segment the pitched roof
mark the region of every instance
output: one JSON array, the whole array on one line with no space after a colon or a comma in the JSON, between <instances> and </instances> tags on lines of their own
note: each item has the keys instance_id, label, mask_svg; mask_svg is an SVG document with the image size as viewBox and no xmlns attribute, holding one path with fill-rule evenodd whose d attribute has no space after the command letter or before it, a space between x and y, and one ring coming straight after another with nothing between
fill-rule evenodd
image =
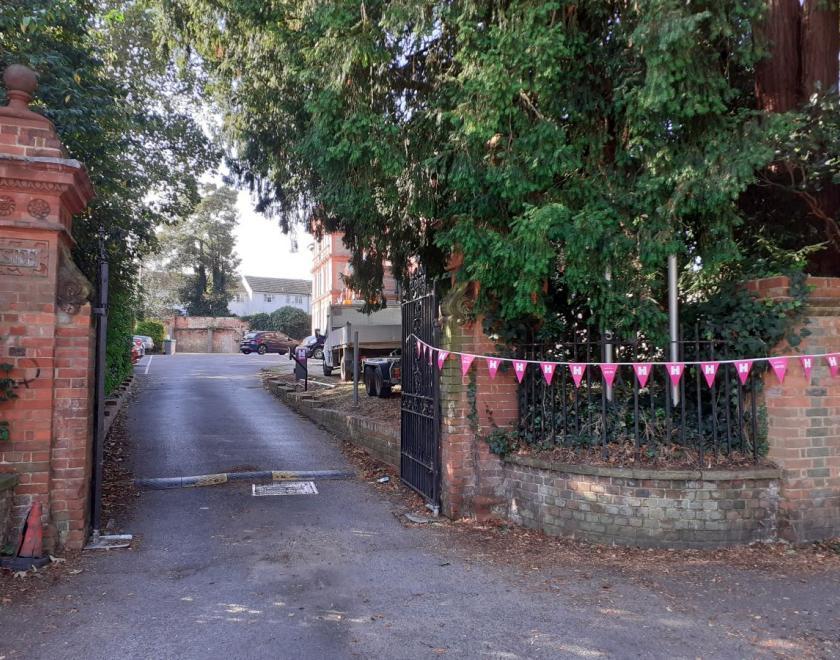
<instances>
[{"instance_id":1,"label":"pitched roof","mask_svg":"<svg viewBox=\"0 0 840 660\"><path fill-rule=\"evenodd\" d=\"M303 295L311 295L312 291L312 284L311 280L302 280L247 276L244 277L252 291L263 293L277 293Z\"/></svg>"}]
</instances>

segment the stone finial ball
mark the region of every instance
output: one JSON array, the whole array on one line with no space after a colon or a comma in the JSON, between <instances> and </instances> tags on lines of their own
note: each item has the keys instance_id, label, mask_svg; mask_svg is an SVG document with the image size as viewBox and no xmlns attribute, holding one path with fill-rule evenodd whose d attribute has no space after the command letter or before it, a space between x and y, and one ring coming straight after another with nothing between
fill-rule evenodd
<instances>
[{"instance_id":1,"label":"stone finial ball","mask_svg":"<svg viewBox=\"0 0 840 660\"><path fill-rule=\"evenodd\" d=\"M38 80L38 76L32 69L24 65L18 64L12 64L6 68L3 75L3 79L5 86L8 91L20 91L32 96L37 88Z\"/></svg>"}]
</instances>

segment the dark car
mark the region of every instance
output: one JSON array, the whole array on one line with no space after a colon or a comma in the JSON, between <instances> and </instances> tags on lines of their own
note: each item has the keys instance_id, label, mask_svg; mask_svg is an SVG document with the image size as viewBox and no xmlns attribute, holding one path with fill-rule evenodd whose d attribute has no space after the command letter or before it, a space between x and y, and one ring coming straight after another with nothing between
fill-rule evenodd
<instances>
[{"instance_id":1,"label":"dark car","mask_svg":"<svg viewBox=\"0 0 840 660\"><path fill-rule=\"evenodd\" d=\"M303 339L296 348L301 347L306 348L306 357L311 359L322 360L324 356L323 350L325 337L322 335L312 335Z\"/></svg>"},{"instance_id":2,"label":"dark car","mask_svg":"<svg viewBox=\"0 0 840 660\"><path fill-rule=\"evenodd\" d=\"M240 342L240 351L245 355L255 352L261 355L268 353L273 353L284 354L290 351L297 342L293 340L283 333L272 331L258 331L247 333Z\"/></svg>"},{"instance_id":3,"label":"dark car","mask_svg":"<svg viewBox=\"0 0 840 660\"><path fill-rule=\"evenodd\" d=\"M389 396L392 386L401 383L401 350L397 349L387 356L370 358L364 361L364 378L367 394L371 396L385 397Z\"/></svg>"}]
</instances>

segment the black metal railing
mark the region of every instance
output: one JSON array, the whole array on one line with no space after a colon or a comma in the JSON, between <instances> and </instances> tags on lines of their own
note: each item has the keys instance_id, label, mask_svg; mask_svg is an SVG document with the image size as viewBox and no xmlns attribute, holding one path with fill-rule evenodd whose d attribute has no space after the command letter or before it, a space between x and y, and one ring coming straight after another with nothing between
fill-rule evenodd
<instances>
[{"instance_id":1,"label":"black metal railing","mask_svg":"<svg viewBox=\"0 0 840 660\"><path fill-rule=\"evenodd\" d=\"M766 451L766 430L757 396L761 386L764 362L755 362L745 383L741 383L734 364L722 363L710 388L699 365L687 365L676 387L672 383L664 365L653 366L644 388L639 383L632 366L620 366L610 387L597 364L587 367L579 387L575 386L569 367L558 368L549 386L537 364L529 364L519 389L520 439L526 444L543 449L558 447L591 450L598 447L605 458L615 451L632 452L636 458L655 458L675 448L693 451L700 465L708 459L735 455L756 460ZM641 339L629 342L605 338L598 340L586 340L521 346L516 354L527 360L585 363L667 361L668 349L656 347ZM678 341L679 362L707 362L729 358L732 354L725 342L698 339Z\"/></svg>"}]
</instances>

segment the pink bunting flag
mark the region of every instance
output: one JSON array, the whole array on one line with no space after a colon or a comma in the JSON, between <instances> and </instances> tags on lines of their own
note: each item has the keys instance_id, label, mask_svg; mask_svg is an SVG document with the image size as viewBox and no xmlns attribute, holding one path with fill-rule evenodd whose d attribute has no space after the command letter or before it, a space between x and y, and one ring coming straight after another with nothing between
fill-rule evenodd
<instances>
[{"instance_id":1,"label":"pink bunting flag","mask_svg":"<svg viewBox=\"0 0 840 660\"><path fill-rule=\"evenodd\" d=\"M612 387L618 369L618 365L607 363L602 363L598 366L600 366L601 371L608 387Z\"/></svg>"},{"instance_id":2,"label":"pink bunting flag","mask_svg":"<svg viewBox=\"0 0 840 660\"><path fill-rule=\"evenodd\" d=\"M554 373L556 364L547 362L541 362L540 365L542 373L547 384L550 385L553 378Z\"/></svg>"},{"instance_id":3,"label":"pink bunting flag","mask_svg":"<svg viewBox=\"0 0 840 660\"><path fill-rule=\"evenodd\" d=\"M466 376L474 359L475 359L475 355L467 354L461 354L461 364L462 376Z\"/></svg>"},{"instance_id":4,"label":"pink bunting flag","mask_svg":"<svg viewBox=\"0 0 840 660\"><path fill-rule=\"evenodd\" d=\"M442 369L447 358L449 354L449 351L438 350L437 360L438 368Z\"/></svg>"},{"instance_id":5,"label":"pink bunting flag","mask_svg":"<svg viewBox=\"0 0 840 660\"><path fill-rule=\"evenodd\" d=\"M800 361L807 381L810 383L811 377L811 371L813 367L813 356L800 356Z\"/></svg>"},{"instance_id":6,"label":"pink bunting flag","mask_svg":"<svg viewBox=\"0 0 840 660\"><path fill-rule=\"evenodd\" d=\"M417 355L418 359L421 356L422 352L422 344L421 340L417 339L416 342L416 347Z\"/></svg>"},{"instance_id":7,"label":"pink bunting flag","mask_svg":"<svg viewBox=\"0 0 840 660\"><path fill-rule=\"evenodd\" d=\"M684 363L667 363L666 366L667 372L673 385L676 386L678 385L681 377L684 370Z\"/></svg>"},{"instance_id":8,"label":"pink bunting flag","mask_svg":"<svg viewBox=\"0 0 840 660\"><path fill-rule=\"evenodd\" d=\"M770 365L774 372L780 384L783 384L787 368L788 359L776 357L769 360Z\"/></svg>"},{"instance_id":9,"label":"pink bunting flag","mask_svg":"<svg viewBox=\"0 0 840 660\"><path fill-rule=\"evenodd\" d=\"M737 373L740 381L742 385L745 385L749 375L753 361L751 360L739 360L734 363L736 368Z\"/></svg>"},{"instance_id":10,"label":"pink bunting flag","mask_svg":"<svg viewBox=\"0 0 840 660\"><path fill-rule=\"evenodd\" d=\"M701 364L701 370L709 388L713 386L720 364L717 362L705 362Z\"/></svg>"},{"instance_id":11,"label":"pink bunting flag","mask_svg":"<svg viewBox=\"0 0 840 660\"><path fill-rule=\"evenodd\" d=\"M576 388L579 388L586 368L586 364L569 364L570 371Z\"/></svg>"},{"instance_id":12,"label":"pink bunting flag","mask_svg":"<svg viewBox=\"0 0 840 660\"><path fill-rule=\"evenodd\" d=\"M486 362L491 379L495 379L497 371L501 363L500 359L492 358L487 358Z\"/></svg>"},{"instance_id":13,"label":"pink bunting flag","mask_svg":"<svg viewBox=\"0 0 840 660\"><path fill-rule=\"evenodd\" d=\"M651 365L643 363L637 363L633 365L634 371L639 383L639 386L642 388L646 387L647 382L651 373Z\"/></svg>"},{"instance_id":14,"label":"pink bunting flag","mask_svg":"<svg viewBox=\"0 0 840 660\"><path fill-rule=\"evenodd\" d=\"M514 367L514 372L516 376L518 382L521 383L524 377L526 369L527 364L525 361L515 360L513 361Z\"/></svg>"},{"instance_id":15,"label":"pink bunting flag","mask_svg":"<svg viewBox=\"0 0 840 660\"><path fill-rule=\"evenodd\" d=\"M840 354L833 354L826 356L829 367L830 373L833 378L838 376L838 370L840 370Z\"/></svg>"}]
</instances>

